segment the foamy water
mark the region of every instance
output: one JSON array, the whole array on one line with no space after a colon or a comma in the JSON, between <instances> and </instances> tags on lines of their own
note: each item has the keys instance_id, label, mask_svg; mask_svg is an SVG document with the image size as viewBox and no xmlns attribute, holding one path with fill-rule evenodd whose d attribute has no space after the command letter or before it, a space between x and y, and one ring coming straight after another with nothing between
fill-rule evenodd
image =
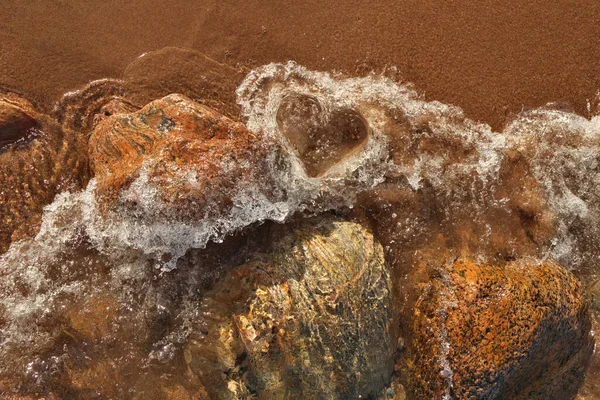
<instances>
[{"instance_id":1,"label":"foamy water","mask_svg":"<svg viewBox=\"0 0 600 400\"><path fill-rule=\"evenodd\" d=\"M264 179L274 183L280 194L275 202L258 182L241 180L230 194L233 205L227 209L206 207L201 220L185 220L171 214L170 205L161 200L158 186L143 172L120 196L121 205L136 199L136 208L117 207L104 214L99 213L95 179L80 193L61 193L44 211L42 227L35 239L15 243L0 259L1 314L0 371L4 375L31 374L32 365L46 362L44 354L61 354L55 349L49 352L60 333L61 308L70 302L80 302L100 287L116 294L124 315L130 318L143 318L135 309L134 293L148 295L150 290L144 283L149 268L160 268L164 273L158 278L168 282L177 262L191 249L202 249L210 242L221 242L232 234L262 221L285 222L300 211L312 215L331 210L346 210L356 205L357 197L390 179L404 179L415 192L427 186L448 201L448 214L455 207L473 210L473 218L488 225L486 241L503 228L502 222L479 216L491 215L491 209L505 210L524 188L516 188L505 197L497 197L504 163L518 153L530 167L544 204L552 215L554 228L550 242L540 239L538 257L555 259L570 269L591 269L600 259L600 170L600 116L591 120L563 111L540 109L521 114L501 132L493 132L489 126L469 120L458 107L423 100L413 88L380 76L348 78L308 70L291 62L263 66L251 72L236 92L248 128L282 144L284 159L267 160L270 176ZM309 175L303 158L281 130L279 106L293 95L308 97L319 106L320 113L327 116L338 110L350 110L360 115L368 129L367 139L318 176ZM185 341L187 325L198 316L191 299L182 301L172 313L180 313L182 324L160 339L159 349L140 358L162 357L169 364L178 345ZM176 179L193 184L197 177L183 166L176 174ZM76 271L101 263L104 273L80 274ZM223 168L253 168L249 165L242 166L223 160ZM440 367L446 372L447 348L440 356ZM445 375L449 388L452 384L452 370ZM530 198L518 199L526 210ZM49 369L42 369L40 383ZM156 308L162 304L156 296Z\"/></svg>"}]
</instances>

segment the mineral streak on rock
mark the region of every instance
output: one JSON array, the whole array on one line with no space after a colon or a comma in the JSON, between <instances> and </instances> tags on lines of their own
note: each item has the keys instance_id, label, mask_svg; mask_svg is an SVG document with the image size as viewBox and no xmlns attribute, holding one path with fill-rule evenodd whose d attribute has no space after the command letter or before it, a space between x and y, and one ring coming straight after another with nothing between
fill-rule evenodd
<instances>
[{"instance_id":1,"label":"mineral streak on rock","mask_svg":"<svg viewBox=\"0 0 600 400\"><path fill-rule=\"evenodd\" d=\"M240 399L252 395L266 399L303 398L320 399L366 398L379 392L390 379L393 363L391 328L391 284L384 260L382 248L365 229L356 224L328 219L314 219L292 228L281 228L286 232L268 254L255 254L251 261L235 269L207 294L200 305L204 317L193 329L185 353L190 369L198 375L212 399Z\"/></svg>"},{"instance_id":2,"label":"mineral streak on rock","mask_svg":"<svg viewBox=\"0 0 600 400\"><path fill-rule=\"evenodd\" d=\"M87 183L88 177L87 155L78 136L69 131L64 131L51 118L35 111L28 101L12 95L0 95L0 253L4 252L12 241L35 235L39 227L43 207L51 202L57 193L67 190L80 190Z\"/></svg>"},{"instance_id":3,"label":"mineral streak on rock","mask_svg":"<svg viewBox=\"0 0 600 400\"><path fill-rule=\"evenodd\" d=\"M590 329L588 306L581 285L574 276L563 268L551 262L536 263L524 261L516 261L501 267L474 264L466 260L461 260L431 270L431 280L423 285L422 293L415 306L409 365L411 385L414 398L462 399L566 399L574 397L581 384L594 344Z\"/></svg>"}]
</instances>

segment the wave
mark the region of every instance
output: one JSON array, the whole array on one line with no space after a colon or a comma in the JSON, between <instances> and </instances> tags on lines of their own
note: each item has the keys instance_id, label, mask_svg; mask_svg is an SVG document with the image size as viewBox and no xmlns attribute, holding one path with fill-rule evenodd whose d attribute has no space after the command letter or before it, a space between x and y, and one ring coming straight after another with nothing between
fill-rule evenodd
<instances>
[{"instance_id":1,"label":"wave","mask_svg":"<svg viewBox=\"0 0 600 400\"><path fill-rule=\"evenodd\" d=\"M392 233L379 232L380 239L390 247L395 241L399 253L411 234L430 235L445 226L445 235L458 237L455 242L474 240L473 257L487 260L498 254L500 239L518 255L555 259L570 269L591 270L600 257L600 116L589 120L568 112L544 108L520 114L500 132L467 118L459 107L423 100L415 89L382 76L352 78L309 70L292 62L262 66L250 72L236 91L247 128L272 148L272 157L265 160L269 173L260 180L239 180L228 193L233 203L226 207L203 206L188 215L203 214L201 219L187 219L160 196L161 187L151 177L152 162L145 164L128 189L119 192L118 206L101 213L102 196L94 178L83 192L61 193L44 211L41 229L34 239L17 242L0 258L0 313L3 321L0 348L0 372L7 374L35 370L32 359L52 347L62 328L46 321L60 319L62 304L82 301L101 286L119 294L120 308L130 308L131 318L141 318L133 294L150 290L144 283L153 267L163 272L158 279L168 280L176 266L194 249L203 249L211 242L222 242L233 234L266 221L282 223L299 214L313 215L333 210L349 213L363 204L364 193L375 193L378 208L393 208L389 218L399 220ZM419 195L413 201L425 202L423 193L432 193L430 202L419 207L437 207L438 217L411 217L410 207L398 208L376 189L395 184ZM183 165L172 176L174 188L180 180L192 183L199 178ZM162 349L185 337L184 323L168 338L162 338ZM196 318L193 305L183 302L175 312L184 314L183 321ZM476 227L475 239L460 237L459 226ZM281 195L275 200L265 193L267 180Z\"/></svg>"}]
</instances>

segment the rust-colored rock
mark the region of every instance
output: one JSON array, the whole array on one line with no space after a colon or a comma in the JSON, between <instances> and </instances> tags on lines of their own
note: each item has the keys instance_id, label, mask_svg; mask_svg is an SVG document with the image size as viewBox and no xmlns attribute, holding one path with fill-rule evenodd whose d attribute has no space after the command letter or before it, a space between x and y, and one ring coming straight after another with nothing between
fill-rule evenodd
<instances>
[{"instance_id":1,"label":"rust-colored rock","mask_svg":"<svg viewBox=\"0 0 600 400\"><path fill-rule=\"evenodd\" d=\"M582 286L572 274L552 262L535 263L522 261L509 263L504 267L482 266L460 259L452 264L433 269L430 282L424 285L422 294L416 303L408 364L413 396L419 399L568 399L574 397L582 381L593 347L587 301L584 297Z\"/></svg>"},{"instance_id":2,"label":"rust-colored rock","mask_svg":"<svg viewBox=\"0 0 600 400\"><path fill-rule=\"evenodd\" d=\"M91 167L98 181L98 193L104 198L114 200L121 190L126 189L146 168L149 178L161 189L162 199L174 208L187 206L193 202L195 207L204 211L206 207L227 204L231 201L226 192L242 181L262 182L262 186L267 188L269 174L266 170L265 160L274 149L243 126L200 104L180 95L171 95L147 105L138 112L131 114L117 114L101 122L94 131L89 142ZM183 168L194 177L186 182L178 175Z\"/></svg>"},{"instance_id":3,"label":"rust-colored rock","mask_svg":"<svg viewBox=\"0 0 600 400\"><path fill-rule=\"evenodd\" d=\"M289 398L324 399L366 398L370 395L375 396L390 380L393 368L391 331L391 284L383 258L383 250L370 234L357 224L326 219L317 219L293 228L284 228L285 233L274 243L274 251L267 254L255 254L252 261L237 268L221 281L205 297L199 307L205 318L195 326L184 355L192 371L196 373L213 399L240 399L253 393L262 399L285 399Z\"/></svg>"}]
</instances>

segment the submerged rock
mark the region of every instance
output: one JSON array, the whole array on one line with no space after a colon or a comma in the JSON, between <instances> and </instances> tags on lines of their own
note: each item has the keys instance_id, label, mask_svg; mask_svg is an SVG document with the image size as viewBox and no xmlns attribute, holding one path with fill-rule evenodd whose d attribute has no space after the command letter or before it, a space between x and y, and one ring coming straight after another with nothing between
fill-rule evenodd
<instances>
[{"instance_id":1,"label":"submerged rock","mask_svg":"<svg viewBox=\"0 0 600 400\"><path fill-rule=\"evenodd\" d=\"M265 399L304 398L359 398L377 394L389 382L393 369L393 351L391 329L391 284L384 260L382 248L365 229L354 223L319 218L298 227L281 228L286 232L275 244L271 253L253 256L251 261L235 269L206 295L200 306L203 317L195 327L185 351L185 357L191 370L199 377L211 398L238 399L253 394Z\"/></svg>"},{"instance_id":2,"label":"submerged rock","mask_svg":"<svg viewBox=\"0 0 600 400\"><path fill-rule=\"evenodd\" d=\"M28 137L33 135L32 129L36 127L37 123L35 117L35 112L32 105L25 100L14 96L5 96L0 98L0 151L7 146L21 141L25 141Z\"/></svg>"},{"instance_id":3,"label":"submerged rock","mask_svg":"<svg viewBox=\"0 0 600 400\"><path fill-rule=\"evenodd\" d=\"M461 260L433 270L430 282L424 284L422 293L415 306L410 354L408 361L412 391L415 398L506 399L566 399L574 397L582 382L594 343L590 330L588 307L581 285L573 275L551 261L538 264L522 261L509 263L504 267L482 266Z\"/></svg>"},{"instance_id":4,"label":"submerged rock","mask_svg":"<svg viewBox=\"0 0 600 400\"><path fill-rule=\"evenodd\" d=\"M26 100L13 95L0 95L0 254L6 251L12 241L35 235L39 227L43 207L51 202L59 191L79 190L88 182L87 152L84 148L82 138L71 131L63 131L55 121L43 114L36 112L31 104Z\"/></svg>"}]
</instances>

